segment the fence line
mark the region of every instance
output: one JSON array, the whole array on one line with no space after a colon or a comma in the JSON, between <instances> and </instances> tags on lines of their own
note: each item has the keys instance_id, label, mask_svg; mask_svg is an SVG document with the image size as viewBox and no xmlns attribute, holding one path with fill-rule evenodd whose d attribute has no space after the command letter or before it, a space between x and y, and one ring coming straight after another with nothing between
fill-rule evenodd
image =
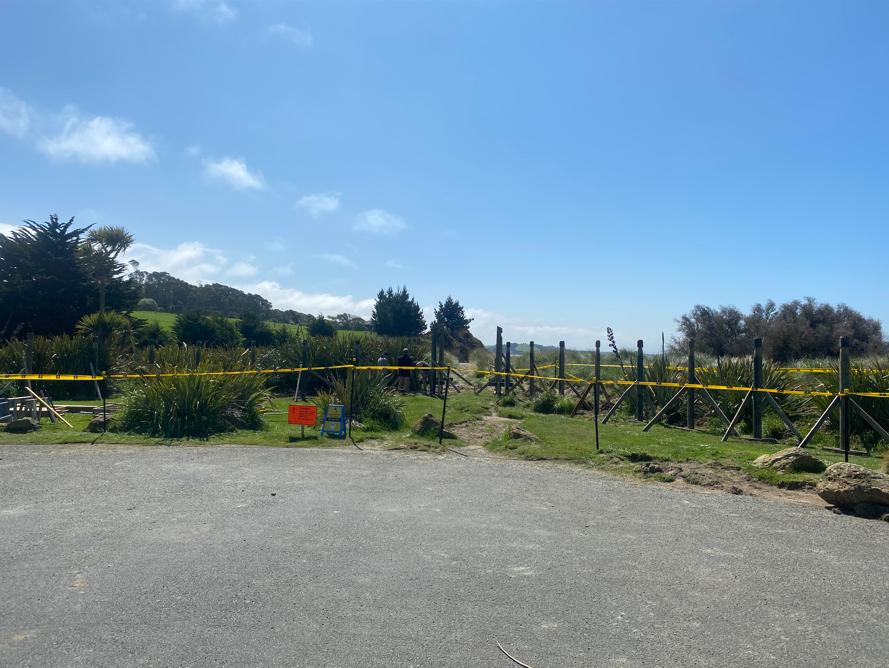
<instances>
[{"instance_id":1,"label":"fence line","mask_svg":"<svg viewBox=\"0 0 889 668\"><path fill-rule=\"evenodd\" d=\"M646 381L642 339L637 341L636 364L601 364L601 341L595 341L594 363L565 363L563 341L559 342L556 377L524 374L522 379L538 379L552 381L551 390L558 385L560 395L568 386L579 398L571 414L575 415L580 408L588 405L587 398L591 389L595 389L593 410L597 426L596 441L598 447L599 390L608 385L625 388L602 420L605 424L632 392L635 401L634 418L643 423L647 388L651 394L656 411L654 417L644 425L643 431L647 431L656 423L684 396L687 403L686 428L694 430L696 420L695 403L703 397L712 409L728 426L721 440L726 441L731 434L737 434L736 428L747 405L751 407L753 440L762 440L763 409L770 408L799 439L798 447L805 447L824 424L832 411L838 411L841 448L848 462L851 413L854 409L868 425L889 443L889 433L852 397L862 397L878 399L889 398L889 390L857 392L851 389L851 371L848 336L840 338L840 352L837 369L810 367L777 367L779 371L801 373L836 373L838 377L838 391L790 389L763 387L762 337L755 339L752 359L753 383L749 386L716 385L698 382L697 371L719 371L719 367L698 369L695 364L694 338L689 340L688 366L665 366L668 371L687 371L687 382ZM804 437L774 397L780 395L830 398L828 405ZM709 390L724 392L745 392L744 396L734 416L730 420ZM499 377L505 375L507 388L511 374L502 372L495 362L495 370L480 373L492 376L482 388L494 384L499 397L503 383ZM620 368L635 375L631 380L601 378L601 368ZM585 380L565 372L566 366L594 367L594 378ZM653 388L669 388L677 390L666 402L660 402ZM526 388L519 382L514 385L529 395L534 395L533 386ZM502 342L502 328L497 327L498 353ZM583 393L578 393L574 385L580 383L587 385ZM530 358L534 356L534 343L530 342ZM881 370L863 369L872 372Z\"/></svg>"}]
</instances>

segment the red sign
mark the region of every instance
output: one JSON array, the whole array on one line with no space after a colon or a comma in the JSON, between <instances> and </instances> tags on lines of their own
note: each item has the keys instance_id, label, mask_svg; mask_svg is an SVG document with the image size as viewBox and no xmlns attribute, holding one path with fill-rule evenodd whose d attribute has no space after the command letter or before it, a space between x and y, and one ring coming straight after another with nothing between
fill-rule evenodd
<instances>
[{"instance_id":1,"label":"red sign","mask_svg":"<svg viewBox=\"0 0 889 668\"><path fill-rule=\"evenodd\" d=\"M313 405L288 405L288 423L291 424L307 426L314 426L317 422L317 407Z\"/></svg>"}]
</instances>

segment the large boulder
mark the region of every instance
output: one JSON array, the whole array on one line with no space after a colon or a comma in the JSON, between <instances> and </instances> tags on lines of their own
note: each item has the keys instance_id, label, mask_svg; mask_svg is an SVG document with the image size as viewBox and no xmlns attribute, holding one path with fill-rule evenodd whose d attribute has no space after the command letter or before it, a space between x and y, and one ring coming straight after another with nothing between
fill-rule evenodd
<instances>
[{"instance_id":1,"label":"large boulder","mask_svg":"<svg viewBox=\"0 0 889 668\"><path fill-rule=\"evenodd\" d=\"M828 503L842 509L854 511L855 507L865 504L889 507L889 474L880 473L856 464L846 463L837 463L827 468L822 479L816 487L816 493Z\"/></svg>"},{"instance_id":2,"label":"large boulder","mask_svg":"<svg viewBox=\"0 0 889 668\"><path fill-rule=\"evenodd\" d=\"M111 423L111 419L105 420L101 414L92 418L83 431L94 433L102 433L109 430Z\"/></svg>"},{"instance_id":3,"label":"large boulder","mask_svg":"<svg viewBox=\"0 0 889 668\"><path fill-rule=\"evenodd\" d=\"M826 464L803 449L798 447L792 447L773 453L763 455L754 460L753 465L760 468L772 468L782 472L805 472L820 473L826 469Z\"/></svg>"},{"instance_id":4,"label":"large boulder","mask_svg":"<svg viewBox=\"0 0 889 668\"><path fill-rule=\"evenodd\" d=\"M427 413L422 416L415 424L412 429L413 433L421 436L430 437L438 437L440 428L440 421L434 418L433 414ZM455 439L456 435L446 430L442 430L442 437L448 439Z\"/></svg>"},{"instance_id":5,"label":"large boulder","mask_svg":"<svg viewBox=\"0 0 889 668\"><path fill-rule=\"evenodd\" d=\"M514 440L518 440L537 441L537 437L532 433L524 429L517 427L513 427L509 429L508 434L509 439Z\"/></svg>"},{"instance_id":6,"label":"large boulder","mask_svg":"<svg viewBox=\"0 0 889 668\"><path fill-rule=\"evenodd\" d=\"M15 433L20 434L29 433L38 430L40 426L38 421L30 417L13 419L5 425L5 431L9 433Z\"/></svg>"}]
</instances>

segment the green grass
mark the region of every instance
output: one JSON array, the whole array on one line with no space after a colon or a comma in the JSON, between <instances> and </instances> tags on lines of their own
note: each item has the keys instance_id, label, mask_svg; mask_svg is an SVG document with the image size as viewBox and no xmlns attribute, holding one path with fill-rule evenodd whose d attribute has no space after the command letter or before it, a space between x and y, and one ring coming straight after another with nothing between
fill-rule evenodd
<instances>
[{"instance_id":1,"label":"green grass","mask_svg":"<svg viewBox=\"0 0 889 668\"><path fill-rule=\"evenodd\" d=\"M491 450L530 460L560 460L632 471L632 464L615 464L613 454L622 457L643 454L658 460L673 462L693 461L710 462L739 467L758 480L775 485L792 481L814 481L820 477L816 474L800 473L782 474L772 470L753 467L751 462L762 454L790 447L791 443L769 444L737 439L722 442L719 436L704 432L690 432L656 425L649 433L643 433L639 424L628 420L610 422L599 427L601 451L595 450L594 425L588 418L572 418L564 416L529 413L522 421L521 426L538 437L538 442L497 439L488 445ZM850 461L873 469L879 469L882 458L850 456ZM829 464L844 460L842 455L815 449L812 453Z\"/></svg>"},{"instance_id":2,"label":"green grass","mask_svg":"<svg viewBox=\"0 0 889 668\"><path fill-rule=\"evenodd\" d=\"M300 437L300 427L287 424L287 406L293 401L288 398L274 398L265 415L265 427L260 430L239 430L216 435L206 440L177 440L171 441L131 434L112 432L105 434L96 434L83 431L91 419L90 415L75 414L65 415L66 419L74 425L73 430L62 423L52 424L47 420L41 420L41 429L34 433L22 435L0 432L0 443L72 444L77 443L91 443L99 437L99 442L109 443L154 444L173 443L180 444L218 444L222 443L279 446L334 446L343 444L342 440L320 437L317 428L307 427L305 439L290 443L290 437ZM442 407L441 399L410 395L405 398L405 425L398 432L385 432L359 428L353 429L353 436L357 442L369 439L421 439L412 435L409 428L427 412L440 419ZM477 418L490 412L493 401L491 396L477 397L469 392L449 396L446 424L450 425ZM95 402L64 402L83 405L95 405Z\"/></svg>"},{"instance_id":3,"label":"green grass","mask_svg":"<svg viewBox=\"0 0 889 668\"><path fill-rule=\"evenodd\" d=\"M158 324L163 330L172 331L176 318L176 314L172 313L157 311L137 311L130 313L134 317L143 320L151 324Z\"/></svg>"},{"instance_id":4,"label":"green grass","mask_svg":"<svg viewBox=\"0 0 889 668\"><path fill-rule=\"evenodd\" d=\"M665 462L711 462L739 467L758 480L775 485L819 479L815 474L782 474L772 470L752 468L752 461L761 454L788 447L789 443L771 444L735 439L723 443L718 434L701 431L693 432L659 426L644 434L639 424L626 419L618 419L600 427L601 451L595 451L594 426L589 416L575 417L532 413L525 407L496 407L494 396L488 393L480 395L467 391L449 396L446 424L451 425L479 418L495 411L504 417L516 419L516 424L536 435L538 442L497 438L487 444L488 449L508 456L531 460L559 460L609 468L614 471L632 474L634 466L627 456L645 454ZM306 439L290 443L290 438L299 436L300 428L287 424L286 407L292 401L285 397L274 399L265 416L265 428L255 431L241 430L214 436L205 441L172 441L176 444L224 443L286 447L315 447L344 446L349 442L335 439L319 438L317 428L306 428ZM411 435L410 428L426 412L440 418L442 403L439 399L415 395L405 396L405 424L398 432L383 432L360 428L353 429L353 436L358 443L371 439L384 440L387 447L435 449L434 440ZM82 432L91 417L84 415L71 415L67 418L75 425L75 430L43 420L41 431L27 435L0 434L0 443L89 443L101 435ZM158 444L171 442L127 434L109 433L100 437L98 442L144 444ZM851 456L849 460L875 470L881 467L884 458ZM842 455L813 448L813 454L830 464L842 460ZM670 476L661 475L651 477L664 480ZM821 443L829 444L829 437L825 436Z\"/></svg>"}]
</instances>

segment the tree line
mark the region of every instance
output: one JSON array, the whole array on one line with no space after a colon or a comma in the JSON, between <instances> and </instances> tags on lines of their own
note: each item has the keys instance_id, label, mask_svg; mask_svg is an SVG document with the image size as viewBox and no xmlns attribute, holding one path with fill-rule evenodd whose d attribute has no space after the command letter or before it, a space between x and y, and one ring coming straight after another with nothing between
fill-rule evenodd
<instances>
[{"instance_id":1,"label":"tree line","mask_svg":"<svg viewBox=\"0 0 889 668\"><path fill-rule=\"evenodd\" d=\"M762 337L764 356L778 362L786 362L797 359L837 356L839 336L849 336L852 354L859 356L883 354L886 348L880 321L866 316L844 304L835 306L818 302L812 297L779 305L770 300L763 304L756 304L746 313L732 306L710 307L698 304L677 320L679 333L673 345L677 352L685 352L690 338L695 338L696 350L719 357L751 355L754 338Z\"/></svg>"},{"instance_id":2,"label":"tree line","mask_svg":"<svg viewBox=\"0 0 889 668\"><path fill-rule=\"evenodd\" d=\"M379 290L370 321L347 313L329 317L275 309L266 298L217 283L196 286L164 272L142 272L136 263L125 264L118 259L132 245L133 237L121 227L77 227L73 218L63 223L55 214L46 222L25 221L23 226L0 238L0 340L36 335L49 336L78 333L106 337L112 332L126 332L125 338L137 345L164 345L175 340L190 344L230 346L250 343L261 346L281 343L293 335L289 329L268 324L273 323L303 325L311 336L333 336L337 330L372 331L385 336L420 336L428 329L420 306L405 287ZM445 333L450 342L475 345L463 307L450 296L435 309L435 319L429 327ZM163 311L178 314L172 332L129 315L135 310Z\"/></svg>"}]
</instances>

